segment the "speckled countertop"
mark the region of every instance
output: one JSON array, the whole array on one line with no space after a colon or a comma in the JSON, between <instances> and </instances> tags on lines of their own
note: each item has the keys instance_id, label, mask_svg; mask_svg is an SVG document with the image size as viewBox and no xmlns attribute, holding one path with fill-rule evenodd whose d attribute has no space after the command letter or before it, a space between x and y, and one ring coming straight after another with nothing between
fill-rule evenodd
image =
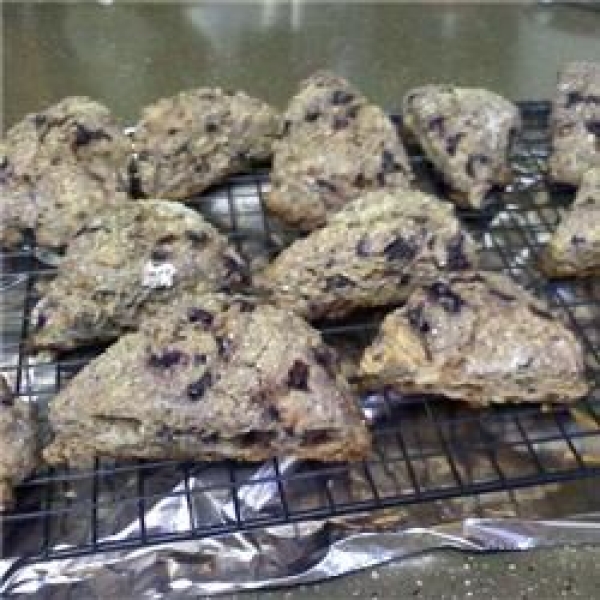
<instances>
[{"instance_id":1,"label":"speckled countertop","mask_svg":"<svg viewBox=\"0 0 600 600\"><path fill-rule=\"evenodd\" d=\"M491 88L513 99L546 98L551 95L558 66L571 59L600 59L600 4L592 2L585 6L558 6L548 3L458 5L447 2L434 5L293 2L194 3L104 2L98 3L14 2L2 4L3 70L2 130L8 127L27 112L36 110L68 94L86 94L103 101L127 122L133 122L141 105L184 88L206 85L240 88L283 107L298 80L320 67L328 67L350 78L375 101L392 110L399 107L402 95L409 87L426 82L448 81ZM455 598L520 599L600 598L600 547L582 547L577 549L563 548L516 554L491 554L475 557L454 553L434 553L315 586L243 596L247 598L411 598L439 600Z\"/></svg>"}]
</instances>

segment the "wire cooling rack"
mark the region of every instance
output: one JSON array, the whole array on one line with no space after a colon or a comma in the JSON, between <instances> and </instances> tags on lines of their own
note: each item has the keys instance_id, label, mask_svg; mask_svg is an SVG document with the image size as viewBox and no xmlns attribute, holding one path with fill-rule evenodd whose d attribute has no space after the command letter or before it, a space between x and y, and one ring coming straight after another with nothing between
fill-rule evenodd
<instances>
[{"instance_id":1,"label":"wire cooling rack","mask_svg":"<svg viewBox=\"0 0 600 600\"><path fill-rule=\"evenodd\" d=\"M302 463L284 459L253 466L230 463L120 462L98 459L86 470L44 469L18 487L16 509L1 516L2 557L19 557L18 565L50 558L69 557L331 517L570 480L600 474L600 391L597 384L600 367L600 286L593 281L550 283L536 271L537 255L574 195L574 191L547 184L543 171L548 152L548 103L521 103L525 129L515 145L512 161L518 177L513 185L492 195L490 206L482 213L460 211L460 217L482 245L482 262L487 269L506 271L524 285L545 296L577 332L585 347L590 378L595 385L589 396L577 405L576 413L564 407L545 409L536 405L475 409L433 398L400 398L384 392L362 399L374 433L374 450L369 460L353 465ZM31 309L37 298L36 286L52 275L54 269L38 259L35 249L29 247L2 256L2 326L1 369L18 395L27 400L43 425L47 403L101 348L64 356L57 360L29 356L25 346ZM190 203L229 235L240 251L260 264L288 241L290 235L265 216L262 199L269 186L267 172L238 177ZM377 315L338 324L322 324L323 335L351 361L357 347L369 340L377 327ZM413 147L408 149L423 188L446 193L427 163Z\"/></svg>"}]
</instances>

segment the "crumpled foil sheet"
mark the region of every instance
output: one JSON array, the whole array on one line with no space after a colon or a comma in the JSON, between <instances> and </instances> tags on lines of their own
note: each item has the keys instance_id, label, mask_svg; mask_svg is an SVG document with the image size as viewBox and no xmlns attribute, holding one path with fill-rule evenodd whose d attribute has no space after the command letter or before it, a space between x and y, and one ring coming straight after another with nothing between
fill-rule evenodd
<instances>
[{"instance_id":1,"label":"crumpled foil sheet","mask_svg":"<svg viewBox=\"0 0 600 600\"><path fill-rule=\"evenodd\" d=\"M441 454L427 452L439 445L439 433L432 430L431 417L396 397L391 401L406 425L408 450L416 448L421 459L413 461L415 473L409 473L403 460L372 462L368 478L361 466L319 477L319 471L290 459L235 470L237 502L232 501L231 466L166 464L145 470L143 499L140 503L140 482L135 465L114 471L110 460L97 464L97 476L65 474L58 483L44 484L44 473L19 490L19 511L37 511L41 505L54 511L50 522L32 519L30 524L6 525L2 534L4 560L0 560L1 597L80 598L165 598L176 600L220 593L273 588L314 582L435 549L450 548L464 551L523 550L557 544L600 543L600 502L594 478L406 504L363 513L268 527L253 526L245 531L221 533L265 516L285 516L279 486L284 485L288 504L308 510L323 505L324 499L340 505L368 500L374 485L383 498L411 488L416 478L422 489L455 485L456 472L469 481L496 475L484 452L468 449L471 421L452 433L468 450L453 452L454 465ZM538 275L521 237L523 229L536 234L536 241L543 243L560 210L552 207L542 222L529 223L530 213L500 211L490 220L488 233L479 234L484 265L492 269L507 268L526 285L547 292L547 284ZM240 246L259 266L273 249L286 243L286 232L269 227L270 249L264 246L265 221L257 200L268 184L241 181L227 193L218 190L201 200L200 210L224 230L232 228L230 210L233 205ZM545 432L599 429L596 421L583 412L571 419L568 413L553 417L534 410L521 414L519 423L536 440L533 444L546 472L576 468L574 453L562 441L543 442ZM1 283L3 326L0 367L16 366L25 288L25 278L5 271ZM527 465L528 449L514 444L514 421L498 412L478 420L478 434L507 445L495 457L505 474L521 474ZM517 178L504 199L509 207L523 197L545 206L548 200L539 169L544 157L544 142L538 155L535 143L517 155ZM56 365L42 356L31 359L24 371L26 395L43 426L46 404L57 378ZM88 555L24 563L18 558L37 553L42 538L56 551L89 544L92 537L105 550ZM600 464L600 434L576 437L572 443L586 464ZM364 399L365 415L375 427L390 417L390 399L375 395ZM579 293L568 286L553 286L551 291L558 312ZM349 370L357 357L352 338L335 340ZM378 437L376 453L389 458L398 446L384 435ZM597 323L596 305L577 317ZM193 538L193 532L205 532L210 525L215 535ZM56 265L57 257L38 255L39 260ZM455 403L448 403L448 412L464 410ZM166 542L143 545L146 540L159 540L162 534ZM597 289L588 292L598 299Z\"/></svg>"}]
</instances>

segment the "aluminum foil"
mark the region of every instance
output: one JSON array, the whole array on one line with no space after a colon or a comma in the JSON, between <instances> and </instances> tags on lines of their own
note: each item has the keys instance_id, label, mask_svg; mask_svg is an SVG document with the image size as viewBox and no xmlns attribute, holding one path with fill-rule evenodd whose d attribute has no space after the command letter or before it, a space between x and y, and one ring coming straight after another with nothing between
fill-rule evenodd
<instances>
[{"instance_id":1,"label":"aluminum foil","mask_svg":"<svg viewBox=\"0 0 600 600\"><path fill-rule=\"evenodd\" d=\"M19 511L52 510L52 518L5 526L0 571L2 597L84 598L133 597L183 599L212 594L307 584L442 547L472 552L495 550L525 550L554 544L600 543L600 499L594 489L598 481L589 479L400 505L375 511L261 528L259 519L286 521L286 508L310 510L333 501L338 507L370 501L374 486L381 498L410 494L416 480L422 489L453 487L457 476L472 482L497 477L496 465L508 476L526 472L531 448L515 444L515 422L510 413L486 412L480 420L467 419L453 431L444 431L450 444L456 443L451 462L439 451L440 438L427 411L401 397L373 395L363 399L364 412L375 429L384 426L367 473L364 467L322 471L289 459L247 468L219 465L150 465L143 474L143 502L140 498L139 465L124 466L101 460L90 472L63 473L58 482L48 483L43 472L19 489ZM523 245L522 231L534 232L537 244L546 241L548 228L557 221L561 207L550 207L542 222L529 223L530 213L510 210L523 201L547 205L548 197L539 167L545 156L531 145L517 150L517 178L503 200L508 210L492 211L487 234L473 228L481 244L484 266L507 269L527 286L549 294L558 312L581 292L568 286L548 286L536 272L528 244ZM192 203L223 230L235 230L234 240L257 267L268 259L270 252L287 243L289 234L264 218L259 199L268 186L243 177L228 190L218 190ZM545 415L534 409L520 413L519 422L533 440L532 445L546 473L600 464L600 437L596 420L585 410ZM1 286L3 329L0 363L14 386L26 282L16 266L3 272ZM22 396L38 415L43 443L46 405L57 383L57 366L48 356L30 357L23 371ZM412 474L403 460L392 460L398 442L384 434L390 411L405 424L407 450L418 453ZM29 562L23 558L39 551L40 539L60 552L93 543L104 550L87 555ZM350 372L356 359L356 338L334 340ZM469 448L469 441L482 436L498 445L495 466L485 451ZM577 318L597 323L596 307L589 305ZM446 409L458 424L460 412L472 410L450 402ZM557 427L574 434L571 447L555 435ZM44 263L56 266L58 257L37 255ZM252 529L230 533L240 522ZM76 366L59 374L66 379L76 371ZM282 505L282 484L288 506ZM586 290L597 298L597 289Z\"/></svg>"}]
</instances>

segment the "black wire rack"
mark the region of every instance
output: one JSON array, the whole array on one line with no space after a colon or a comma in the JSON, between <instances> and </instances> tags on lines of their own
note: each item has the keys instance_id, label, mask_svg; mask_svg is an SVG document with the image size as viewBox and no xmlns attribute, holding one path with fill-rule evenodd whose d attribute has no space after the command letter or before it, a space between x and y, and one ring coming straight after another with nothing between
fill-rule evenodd
<instances>
[{"instance_id":1,"label":"black wire rack","mask_svg":"<svg viewBox=\"0 0 600 600\"><path fill-rule=\"evenodd\" d=\"M434 398L399 398L384 392L363 399L365 412L372 422L375 449L369 459L357 464L321 464L274 460L259 467L232 463L120 462L98 458L88 470L42 469L18 487L16 508L0 517L2 557L19 557L13 567L46 559L76 556L352 514L577 479L600 474L600 390L597 384L600 371L600 287L595 281L549 282L535 269L539 251L573 197L573 190L547 184L543 171L549 148L548 130L549 104L544 102L520 103L525 128L514 148L512 160L518 178L508 189L494 192L484 212L460 211L459 215L481 244L483 267L506 272L545 298L574 328L585 346L592 391L575 409L560 407L549 409L534 405L476 409ZM33 247L1 255L4 310L1 372L10 380L16 394L28 400L43 423L46 404L101 348L45 360L28 355L25 345L38 282L52 276L54 269L38 259ZM265 215L262 199L268 187L267 171L233 178L228 183L191 202L230 236L240 252L263 261L287 243L289 235ZM363 345L377 329L377 315L339 324L322 324L325 338L343 351ZM427 162L413 147L408 149L423 188L446 193ZM176 503L182 512L173 527L157 522L157 510L166 502Z\"/></svg>"}]
</instances>

